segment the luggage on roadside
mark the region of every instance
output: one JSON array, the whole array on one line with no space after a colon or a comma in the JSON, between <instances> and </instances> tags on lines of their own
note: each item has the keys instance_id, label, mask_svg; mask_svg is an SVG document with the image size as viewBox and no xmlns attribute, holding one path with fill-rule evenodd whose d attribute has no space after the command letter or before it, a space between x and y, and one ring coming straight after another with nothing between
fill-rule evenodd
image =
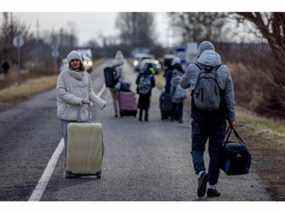
<instances>
[{"instance_id":1,"label":"luggage on roadside","mask_svg":"<svg viewBox=\"0 0 285 213\"><path fill-rule=\"evenodd\" d=\"M161 119L164 120L170 118L172 113L172 98L170 94L165 92L165 91L161 93L159 100L159 105L161 113Z\"/></svg>"},{"instance_id":2,"label":"luggage on roadside","mask_svg":"<svg viewBox=\"0 0 285 213\"><path fill-rule=\"evenodd\" d=\"M135 93L131 91L127 92L120 91L118 95L119 108L120 112L120 116L136 116L137 112L137 104L136 97Z\"/></svg>"},{"instance_id":3,"label":"luggage on roadside","mask_svg":"<svg viewBox=\"0 0 285 213\"><path fill-rule=\"evenodd\" d=\"M116 79L116 72L115 67L105 67L103 71L104 73L105 83L106 87L113 88L114 88L118 81L118 79Z\"/></svg>"},{"instance_id":4,"label":"luggage on roadside","mask_svg":"<svg viewBox=\"0 0 285 213\"><path fill-rule=\"evenodd\" d=\"M67 177L77 176L96 175L100 180L102 172L102 167L104 151L103 134L103 129L101 123L89 122L77 122L68 124L67 136L67 140L66 171L65 173Z\"/></svg>"},{"instance_id":5,"label":"luggage on roadside","mask_svg":"<svg viewBox=\"0 0 285 213\"><path fill-rule=\"evenodd\" d=\"M220 168L228 175L239 175L248 174L251 164L251 155L248 150L243 140L239 135L235 129L228 128L230 129L227 130L226 137L225 142L224 142L221 154L221 164ZM233 131L235 136L238 140L238 142L236 142L229 139L231 135Z\"/></svg>"},{"instance_id":6,"label":"luggage on roadside","mask_svg":"<svg viewBox=\"0 0 285 213\"><path fill-rule=\"evenodd\" d=\"M118 82L115 87L118 91L127 92L129 92L131 87L131 83L127 82Z\"/></svg>"}]
</instances>

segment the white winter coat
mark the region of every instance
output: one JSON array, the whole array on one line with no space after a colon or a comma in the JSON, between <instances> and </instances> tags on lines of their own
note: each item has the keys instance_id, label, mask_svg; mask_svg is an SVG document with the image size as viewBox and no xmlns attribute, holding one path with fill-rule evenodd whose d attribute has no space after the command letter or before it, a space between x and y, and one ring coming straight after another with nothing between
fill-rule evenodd
<instances>
[{"instance_id":1,"label":"white winter coat","mask_svg":"<svg viewBox=\"0 0 285 213\"><path fill-rule=\"evenodd\" d=\"M98 106L102 108L105 106L106 102L94 93L92 83L91 77L86 71L82 72L77 72L67 68L62 72L61 72L58 78L57 83L57 117L60 119L70 121L89 121L89 113L90 107L86 104L82 104L82 99L88 100ZM73 51L67 56L68 62L75 58L82 60L80 55L77 51Z\"/></svg>"}]
</instances>

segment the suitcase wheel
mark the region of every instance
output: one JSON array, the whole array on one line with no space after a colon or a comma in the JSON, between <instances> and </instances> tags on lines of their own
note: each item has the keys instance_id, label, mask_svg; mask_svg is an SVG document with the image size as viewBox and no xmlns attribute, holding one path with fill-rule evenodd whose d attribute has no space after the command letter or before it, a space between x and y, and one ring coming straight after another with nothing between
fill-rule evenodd
<instances>
[{"instance_id":1,"label":"suitcase wheel","mask_svg":"<svg viewBox=\"0 0 285 213\"><path fill-rule=\"evenodd\" d=\"M80 176L81 175L75 174L69 171L65 171L64 176L66 179L79 178Z\"/></svg>"}]
</instances>

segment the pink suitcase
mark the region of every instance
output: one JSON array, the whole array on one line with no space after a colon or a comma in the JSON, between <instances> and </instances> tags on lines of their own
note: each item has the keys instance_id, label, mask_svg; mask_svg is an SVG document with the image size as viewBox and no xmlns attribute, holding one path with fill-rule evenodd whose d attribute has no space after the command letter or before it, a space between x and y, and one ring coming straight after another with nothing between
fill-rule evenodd
<instances>
[{"instance_id":1,"label":"pink suitcase","mask_svg":"<svg viewBox=\"0 0 285 213\"><path fill-rule=\"evenodd\" d=\"M135 93L130 91L131 92L121 92L120 90L118 97L119 106L120 112L120 116L136 116L137 112L137 106L136 97Z\"/></svg>"}]
</instances>

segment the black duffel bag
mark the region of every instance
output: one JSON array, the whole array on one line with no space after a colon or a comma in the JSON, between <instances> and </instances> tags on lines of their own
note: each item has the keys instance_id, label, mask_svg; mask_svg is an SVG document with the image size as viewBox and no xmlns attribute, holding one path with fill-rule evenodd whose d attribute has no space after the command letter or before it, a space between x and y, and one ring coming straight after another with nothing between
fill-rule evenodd
<instances>
[{"instance_id":1,"label":"black duffel bag","mask_svg":"<svg viewBox=\"0 0 285 213\"><path fill-rule=\"evenodd\" d=\"M221 164L220 168L228 175L239 175L248 174L249 172L250 167L251 163L251 155L248 150L243 140L234 128L229 128L226 132L226 137L225 141L223 145L221 156ZM233 131L235 133L234 134L238 140L238 142L232 141L229 139Z\"/></svg>"}]
</instances>

